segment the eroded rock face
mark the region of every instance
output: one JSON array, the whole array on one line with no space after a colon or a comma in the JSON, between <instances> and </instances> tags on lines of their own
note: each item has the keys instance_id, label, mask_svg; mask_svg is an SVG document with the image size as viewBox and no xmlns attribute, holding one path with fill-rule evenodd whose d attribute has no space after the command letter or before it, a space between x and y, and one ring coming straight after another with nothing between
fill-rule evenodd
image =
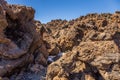
<instances>
[{"instance_id":1,"label":"eroded rock face","mask_svg":"<svg viewBox=\"0 0 120 80\"><path fill-rule=\"evenodd\" d=\"M71 28L71 24L68 22L59 20L57 21L57 20L46 24L46 26L51 32L48 34L44 34L43 39L48 43L49 47L48 48L48 53L49 51L50 55L54 55L60 53L58 52L63 52L69 50L71 50L73 47L74 46L78 45L81 41L83 37L84 33L83 33L82 29L78 28L80 27L72 26Z\"/></svg>"},{"instance_id":2,"label":"eroded rock face","mask_svg":"<svg viewBox=\"0 0 120 80\"><path fill-rule=\"evenodd\" d=\"M50 22L46 24L42 24L38 21L34 20L34 16L35 10L30 7L23 6L17 5L10 5L6 3L6 8L8 9L3 9L2 5L1 7L0 5L0 79L7 80L63 80L119 80L120 78L120 13L118 10L116 13L112 14L107 13L103 14L89 14L85 16L81 16L81 17L74 20L69 21L63 20L53 20ZM49 60L53 60L51 61L49 63Z\"/></svg>"},{"instance_id":3,"label":"eroded rock face","mask_svg":"<svg viewBox=\"0 0 120 80\"><path fill-rule=\"evenodd\" d=\"M0 5L0 76L6 76L12 73L17 69L29 64L34 61L36 62L34 63L42 63L43 65L47 65L47 59L48 53L44 44L43 39L40 30L40 28L38 32L37 27L36 21L34 21L34 16L35 10L30 7L14 5L7 5L9 9L9 11L3 10L3 9ZM42 55L43 56L38 56L38 55ZM8 13L11 12L13 13ZM41 25L40 22L39 24ZM44 63L43 61L44 58Z\"/></svg>"},{"instance_id":4,"label":"eroded rock face","mask_svg":"<svg viewBox=\"0 0 120 80\"><path fill-rule=\"evenodd\" d=\"M56 61L50 64L47 69L47 80L116 80L114 79L119 80L120 78L120 44L120 33L120 14L118 13L114 13L116 14L90 14L86 16L83 16L77 19L64 23L63 23L65 27L62 25L56 24L54 27L58 29L55 30L49 26L51 25L46 24L47 27L48 25L51 30L51 32L54 32L54 35L57 31L57 37L53 35L51 36L55 37L51 39L51 43L52 42L55 43L54 41L59 44L56 45L59 46L59 50L62 52L65 51L64 55ZM51 44L49 45L53 46L55 45ZM56 27L59 25L59 28ZM55 20L54 22L53 24L55 24ZM70 47L67 45L71 45ZM46 39L46 37L43 38ZM48 38L50 39L51 38L47 37ZM52 25L52 21L51 24Z\"/></svg>"},{"instance_id":5,"label":"eroded rock face","mask_svg":"<svg viewBox=\"0 0 120 80\"><path fill-rule=\"evenodd\" d=\"M109 14L88 14L87 16L83 16L74 20L68 21L68 22L64 20L54 20L44 25L48 28L48 30L51 32L48 34L44 34L44 38L43 38L48 44L49 45L48 50L51 55L58 54L58 52L63 52L68 50L72 50L73 47L78 45L81 41L108 41L112 40L112 39L116 32L120 33L120 26L119 22L120 24L119 14L111 14L107 13Z\"/></svg>"},{"instance_id":6,"label":"eroded rock face","mask_svg":"<svg viewBox=\"0 0 120 80\"><path fill-rule=\"evenodd\" d=\"M118 67L117 68L119 69L117 70L116 71L112 68L115 66L118 66L119 64L120 59L120 55L119 50L117 46L114 42L115 41L98 41L94 42L82 42L79 46L75 47L74 48L73 50L65 53L65 55L55 62L51 63L48 68L47 71L47 80L56 80L56 78L58 78L57 80L89 80L101 80L106 79L104 80L112 79L110 80L119 79L120 77L119 70L120 68ZM118 75L116 76L114 75L118 73ZM66 78L67 79L62 79L62 78ZM90 77L87 77L88 76ZM88 79L89 78L91 79Z\"/></svg>"}]
</instances>

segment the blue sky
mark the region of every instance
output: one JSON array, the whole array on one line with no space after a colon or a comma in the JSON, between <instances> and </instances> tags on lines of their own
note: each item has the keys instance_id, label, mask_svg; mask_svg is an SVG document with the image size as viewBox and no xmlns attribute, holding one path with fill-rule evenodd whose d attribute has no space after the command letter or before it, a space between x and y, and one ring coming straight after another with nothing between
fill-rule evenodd
<instances>
[{"instance_id":1,"label":"blue sky","mask_svg":"<svg viewBox=\"0 0 120 80\"><path fill-rule=\"evenodd\" d=\"M45 23L50 21L54 19L64 19L69 20L77 18L83 15L85 15L89 13L109 13L107 12L113 13L117 10L120 10L120 0L6 0L9 2L7 3L16 4L20 4L24 5L31 6L36 10L35 18L36 20L40 20L43 23Z\"/></svg>"}]
</instances>

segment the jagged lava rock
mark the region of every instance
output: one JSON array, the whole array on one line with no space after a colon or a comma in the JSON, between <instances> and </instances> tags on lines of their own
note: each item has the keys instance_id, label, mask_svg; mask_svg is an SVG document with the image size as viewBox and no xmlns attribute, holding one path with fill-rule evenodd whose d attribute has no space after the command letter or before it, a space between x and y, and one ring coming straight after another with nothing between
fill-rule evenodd
<instances>
[{"instance_id":1,"label":"jagged lava rock","mask_svg":"<svg viewBox=\"0 0 120 80\"><path fill-rule=\"evenodd\" d=\"M48 66L47 73L47 80L116 80L114 79L119 80L120 78L120 44L120 18L119 13L111 14L107 13L103 14L98 14L94 13L96 14L89 14L85 16L83 16L74 20L72 20L64 24L65 27L67 23L67 27L62 28L63 24L58 26L60 27L56 29L57 35L59 35L59 37L56 37L51 40L56 42L60 49L60 51L65 51L65 54L60 58L56 61L52 63ZM69 49L67 45L71 45L71 42L77 45L72 45ZM54 33L54 30L48 25L47 24L45 25L50 27L47 28L50 28ZM59 25L54 26L55 27ZM64 45L64 46L61 45L65 44Z\"/></svg>"},{"instance_id":2,"label":"jagged lava rock","mask_svg":"<svg viewBox=\"0 0 120 80\"><path fill-rule=\"evenodd\" d=\"M38 57L40 58L39 60L37 59L36 58L37 55L44 55L42 58L47 59L47 57L48 53L44 44L43 39L41 33L42 32L35 30L37 29L37 25L35 20L34 19L34 14L35 12L33 8L24 6L16 5L8 5L8 8L11 10L7 11L3 10L1 6L0 7L0 12L1 10L0 17L0 51L0 76L8 75L12 73L18 68L20 68L24 66L25 65L29 64L29 63L34 61L37 63L41 62L44 65L48 64L45 59L44 62L41 61L41 58L42 57ZM11 12L13 13L8 13ZM36 61L34 60L36 59Z\"/></svg>"},{"instance_id":3,"label":"jagged lava rock","mask_svg":"<svg viewBox=\"0 0 120 80\"><path fill-rule=\"evenodd\" d=\"M115 41L98 41L94 42L83 42L78 46L73 48L73 50L65 53L65 55L55 62L51 63L48 67L47 72L47 80L56 80L56 77L58 78L57 80L61 80L61 78L67 78L62 80L98 80L103 79L107 80L112 79L112 80L120 78L120 74L118 74L116 78L115 74L120 72L119 71L120 68L118 67L119 68L115 71L112 66L116 66L119 65L120 57L120 55L119 50L117 46L114 42ZM92 79L87 79L89 78L85 76L88 76ZM111 71L112 70L114 71Z\"/></svg>"}]
</instances>

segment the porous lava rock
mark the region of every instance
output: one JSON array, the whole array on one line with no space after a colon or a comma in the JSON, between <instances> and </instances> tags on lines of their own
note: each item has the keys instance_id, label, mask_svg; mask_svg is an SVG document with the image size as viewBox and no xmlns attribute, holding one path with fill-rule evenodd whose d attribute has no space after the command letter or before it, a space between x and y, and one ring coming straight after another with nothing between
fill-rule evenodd
<instances>
[{"instance_id":1,"label":"porous lava rock","mask_svg":"<svg viewBox=\"0 0 120 80\"><path fill-rule=\"evenodd\" d=\"M56 41L56 42L59 47L59 50L64 53L61 58L52 63L48 66L47 71L46 79L49 80L119 80L120 78L120 36L120 15L117 11L113 14L106 13L102 14L93 13L95 14L89 14L85 16L81 16L81 17L74 20L69 21L65 23L64 24L65 27L63 29L63 25L59 25L59 28L55 29L58 33L56 34L60 36L58 37L55 37L53 34L52 36L56 38L53 38L52 41ZM51 29L51 32L55 32L47 23L46 26ZM69 47L68 49L68 45L72 45ZM57 24L56 26L52 26L54 27L58 26ZM67 27L66 25L67 23Z\"/></svg>"}]
</instances>

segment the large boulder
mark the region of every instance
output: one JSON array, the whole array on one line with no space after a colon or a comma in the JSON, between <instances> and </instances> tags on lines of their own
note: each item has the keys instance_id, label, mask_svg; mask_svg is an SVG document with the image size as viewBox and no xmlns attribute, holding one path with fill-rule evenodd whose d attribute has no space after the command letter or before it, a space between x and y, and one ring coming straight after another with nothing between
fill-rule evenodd
<instances>
[{"instance_id":1,"label":"large boulder","mask_svg":"<svg viewBox=\"0 0 120 80\"><path fill-rule=\"evenodd\" d=\"M8 5L8 11L5 10L0 6L0 40L0 76L8 75L12 73L17 69L27 65L31 62L35 61L35 63L39 63L45 65L47 65L47 59L48 53L44 44L42 36L42 32L38 31L37 21L34 21L34 16L35 10L30 7L23 6L17 5ZM41 25L40 22L39 24ZM43 61L44 58L44 63Z\"/></svg>"}]
</instances>

